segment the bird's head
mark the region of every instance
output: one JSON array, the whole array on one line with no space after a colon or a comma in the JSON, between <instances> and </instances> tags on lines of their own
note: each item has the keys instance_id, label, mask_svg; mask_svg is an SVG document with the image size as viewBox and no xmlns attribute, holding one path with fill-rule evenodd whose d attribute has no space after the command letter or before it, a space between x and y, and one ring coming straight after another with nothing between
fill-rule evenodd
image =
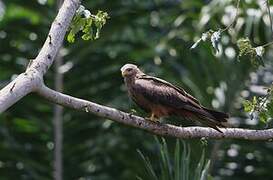
<instances>
[{"instance_id":1,"label":"bird's head","mask_svg":"<svg viewBox=\"0 0 273 180\"><path fill-rule=\"evenodd\" d=\"M136 65L132 64L126 64L120 69L122 74L122 75L124 78L133 77L138 73L141 72Z\"/></svg>"}]
</instances>

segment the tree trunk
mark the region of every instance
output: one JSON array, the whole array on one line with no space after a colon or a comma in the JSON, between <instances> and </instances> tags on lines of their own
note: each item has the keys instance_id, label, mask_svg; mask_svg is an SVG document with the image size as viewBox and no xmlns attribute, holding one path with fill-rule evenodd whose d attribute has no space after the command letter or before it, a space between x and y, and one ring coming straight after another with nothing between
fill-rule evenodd
<instances>
[{"instance_id":1,"label":"tree trunk","mask_svg":"<svg viewBox=\"0 0 273 180\"><path fill-rule=\"evenodd\" d=\"M62 180L63 178L63 172L62 155L63 127L63 107L59 105L55 104L54 107L53 125L54 129L54 170L53 174L55 180ZM55 85L55 90L61 92L63 92L63 75L59 70L63 63L63 58L60 53L59 51L58 53L55 62L54 66L55 68L55 75L54 79ZM58 10L61 6L63 2L63 0L58 0L57 3L57 8ZM62 49L62 48L63 47L59 48Z\"/></svg>"}]
</instances>

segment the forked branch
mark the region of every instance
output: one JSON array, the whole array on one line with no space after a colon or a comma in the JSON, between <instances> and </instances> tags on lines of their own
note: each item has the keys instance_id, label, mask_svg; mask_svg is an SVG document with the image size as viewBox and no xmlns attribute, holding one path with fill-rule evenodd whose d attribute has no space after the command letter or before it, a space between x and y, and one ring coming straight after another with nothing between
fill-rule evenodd
<instances>
[{"instance_id":1,"label":"forked branch","mask_svg":"<svg viewBox=\"0 0 273 180\"><path fill-rule=\"evenodd\" d=\"M69 25L79 5L80 1L78 0L65 0L60 10L51 27L47 38L39 54L23 74L21 74L1 90L0 91L0 113L4 112L15 103L31 92L36 92L43 97L52 102L63 106L89 113L121 123L148 131L154 134L166 136L170 136L180 138L200 138L202 137L219 139L232 138L236 139L259 140L273 140L273 129L263 130L253 130L234 128L222 128L223 134L210 128L198 127L179 127L171 125L155 123L145 120L144 118L120 111L116 109L97 104L86 100L84 100L60 93L45 86L43 81L43 77L52 64L59 49L60 48Z\"/></svg>"}]
</instances>

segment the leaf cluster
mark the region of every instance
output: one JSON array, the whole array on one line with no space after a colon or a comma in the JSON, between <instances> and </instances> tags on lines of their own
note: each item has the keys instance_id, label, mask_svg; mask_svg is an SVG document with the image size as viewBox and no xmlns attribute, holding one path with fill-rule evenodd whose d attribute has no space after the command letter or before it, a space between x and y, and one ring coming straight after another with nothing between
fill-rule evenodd
<instances>
[{"instance_id":1,"label":"leaf cluster","mask_svg":"<svg viewBox=\"0 0 273 180\"><path fill-rule=\"evenodd\" d=\"M237 41L237 45L239 49L239 53L238 58L243 57L241 56L246 56L250 58L251 62L253 65L257 66L261 65L264 66L263 55L265 51L263 46L253 47L251 44L251 40L250 42L249 38L241 38Z\"/></svg>"},{"instance_id":2,"label":"leaf cluster","mask_svg":"<svg viewBox=\"0 0 273 180\"><path fill-rule=\"evenodd\" d=\"M106 21L109 17L107 12L99 11L96 15L92 15L89 10L85 9L85 7L81 5L74 16L70 26L70 30L68 35L67 37L67 41L71 43L75 42L75 37L77 33L81 32L84 34L81 36L83 40L95 40L99 38L102 27L106 24Z\"/></svg>"},{"instance_id":3,"label":"leaf cluster","mask_svg":"<svg viewBox=\"0 0 273 180\"><path fill-rule=\"evenodd\" d=\"M271 85L271 87L267 89L267 92L266 96L257 97L255 96L251 99L253 100L247 100L243 101L244 111L250 113L251 113L253 119L253 113L256 113L258 117L261 122L266 123L273 117L273 105L272 92L273 88Z\"/></svg>"}]
</instances>

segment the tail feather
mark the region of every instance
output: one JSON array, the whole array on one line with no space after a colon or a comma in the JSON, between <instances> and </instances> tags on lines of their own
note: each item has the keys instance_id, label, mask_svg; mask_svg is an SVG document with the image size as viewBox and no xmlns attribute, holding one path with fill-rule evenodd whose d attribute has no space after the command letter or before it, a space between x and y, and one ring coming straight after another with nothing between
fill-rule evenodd
<instances>
[{"instance_id":1,"label":"tail feather","mask_svg":"<svg viewBox=\"0 0 273 180\"><path fill-rule=\"evenodd\" d=\"M208 126L209 127L210 127L216 130L221 133L224 133L218 128L221 127L225 127L225 126L218 122L216 122L210 119L202 117L203 116L198 116L198 121L203 124Z\"/></svg>"},{"instance_id":2,"label":"tail feather","mask_svg":"<svg viewBox=\"0 0 273 180\"><path fill-rule=\"evenodd\" d=\"M226 127L225 123L227 122L227 117L228 119L229 115L225 113L209 109L203 107L201 111L199 108L198 112L196 109L195 111L181 110L177 113L175 114L185 117L190 117L194 116L197 117L197 121L214 129L222 133L222 131L218 128L221 127Z\"/></svg>"},{"instance_id":3,"label":"tail feather","mask_svg":"<svg viewBox=\"0 0 273 180\"><path fill-rule=\"evenodd\" d=\"M203 107L204 111L205 110L210 114L217 120L221 122L227 122L227 120L229 117L230 116L226 113L213 110Z\"/></svg>"}]
</instances>

